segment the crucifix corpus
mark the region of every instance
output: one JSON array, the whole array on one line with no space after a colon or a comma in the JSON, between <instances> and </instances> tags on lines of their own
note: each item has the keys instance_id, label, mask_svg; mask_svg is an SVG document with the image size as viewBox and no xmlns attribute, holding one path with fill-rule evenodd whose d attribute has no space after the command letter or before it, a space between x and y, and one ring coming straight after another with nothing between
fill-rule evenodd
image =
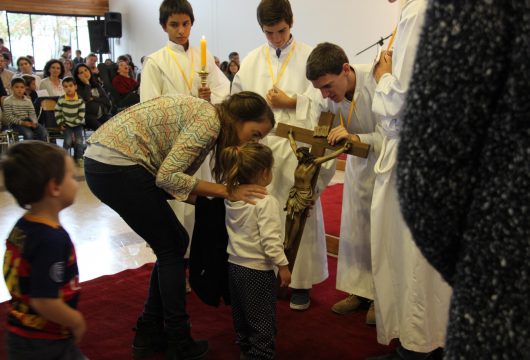
<instances>
[{"instance_id":1,"label":"crucifix corpus","mask_svg":"<svg viewBox=\"0 0 530 360\"><path fill-rule=\"evenodd\" d=\"M321 165L325 162L333 159L343 153L365 158L368 156L370 145L359 142L348 142L344 141L334 146L330 145L327 141L327 137L333 122L334 114L326 112L321 114L318 125L314 131L285 124L279 122L275 135L289 139L294 153L298 159L298 164L294 174L295 180L294 184L290 191L285 210L287 210L284 247L291 271L293 270L296 257L309 209L315 197L315 189ZM296 141L310 145L311 149L307 147L297 147ZM333 150L332 154L325 155L326 149Z\"/></svg>"}]
</instances>

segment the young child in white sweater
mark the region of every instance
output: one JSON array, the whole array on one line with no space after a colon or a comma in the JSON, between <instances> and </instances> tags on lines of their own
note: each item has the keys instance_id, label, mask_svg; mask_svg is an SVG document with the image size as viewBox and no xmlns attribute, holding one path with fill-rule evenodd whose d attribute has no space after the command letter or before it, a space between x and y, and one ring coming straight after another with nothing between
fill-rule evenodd
<instances>
[{"instance_id":1,"label":"young child in white sweater","mask_svg":"<svg viewBox=\"0 0 530 360\"><path fill-rule=\"evenodd\" d=\"M267 195L263 198L255 198L255 204L250 204L240 201L225 200L226 210L226 222L229 239L227 251L229 255L229 281L233 319L237 340L240 346L242 359L274 359L274 353L276 326L275 322L276 306L276 276L273 268L277 267L282 287L288 287L291 277L283 247L284 233L281 220L282 212L278 202L272 195ZM267 146L253 142L244 145L228 147L222 152L220 161L223 174L222 178L229 191L243 184L254 184L266 186L272 181L272 167L274 162L272 151Z\"/></svg>"}]
</instances>

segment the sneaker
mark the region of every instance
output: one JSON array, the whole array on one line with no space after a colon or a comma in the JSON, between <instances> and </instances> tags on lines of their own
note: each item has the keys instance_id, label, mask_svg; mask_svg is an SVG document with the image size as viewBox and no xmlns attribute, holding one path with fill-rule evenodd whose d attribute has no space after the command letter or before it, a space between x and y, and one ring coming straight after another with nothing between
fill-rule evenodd
<instances>
[{"instance_id":1,"label":"sneaker","mask_svg":"<svg viewBox=\"0 0 530 360\"><path fill-rule=\"evenodd\" d=\"M361 300L355 295L351 294L346 298L334 304L331 308L331 310L335 313L340 315L344 315L352 313L358 309L361 304Z\"/></svg>"},{"instance_id":2,"label":"sneaker","mask_svg":"<svg viewBox=\"0 0 530 360\"><path fill-rule=\"evenodd\" d=\"M376 321L375 312L374 302L372 301L366 315L366 324L371 325L376 325Z\"/></svg>"},{"instance_id":3,"label":"sneaker","mask_svg":"<svg viewBox=\"0 0 530 360\"><path fill-rule=\"evenodd\" d=\"M309 289L293 289L293 290L290 302L290 309L302 311L308 309L310 305L310 300Z\"/></svg>"}]
</instances>

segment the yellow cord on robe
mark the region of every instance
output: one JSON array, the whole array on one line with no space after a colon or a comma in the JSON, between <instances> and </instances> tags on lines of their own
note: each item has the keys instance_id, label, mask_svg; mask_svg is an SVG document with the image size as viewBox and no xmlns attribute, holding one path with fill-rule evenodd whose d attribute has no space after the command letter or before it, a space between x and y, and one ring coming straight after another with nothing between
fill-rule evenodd
<instances>
[{"instance_id":1,"label":"yellow cord on robe","mask_svg":"<svg viewBox=\"0 0 530 360\"><path fill-rule=\"evenodd\" d=\"M286 68L287 64L288 64L293 53L295 49L295 44L293 44L292 48L289 53L287 58L284 63L276 80L274 78L272 67L271 58L270 60L269 46L266 47L266 52L267 60L269 68L269 72L272 80L273 87L279 82Z\"/></svg>"},{"instance_id":2,"label":"yellow cord on robe","mask_svg":"<svg viewBox=\"0 0 530 360\"><path fill-rule=\"evenodd\" d=\"M167 49L170 54L176 63L181 73L190 92L191 93L193 83L194 71L194 54L193 49L190 48L191 56L191 60L190 73L189 80L185 73L174 52L168 45Z\"/></svg>"},{"instance_id":3,"label":"yellow cord on robe","mask_svg":"<svg viewBox=\"0 0 530 360\"><path fill-rule=\"evenodd\" d=\"M355 101L353 95L352 97L351 104L349 110L349 114L347 120L347 124L346 128L344 125L344 122L342 114L342 111L339 111L339 116L341 124L341 125L347 129L349 127L354 109L355 107Z\"/></svg>"},{"instance_id":4,"label":"yellow cord on robe","mask_svg":"<svg viewBox=\"0 0 530 360\"><path fill-rule=\"evenodd\" d=\"M387 47L386 52L388 52L390 50L395 38L397 31L397 26L396 26L393 32L390 40Z\"/></svg>"}]
</instances>

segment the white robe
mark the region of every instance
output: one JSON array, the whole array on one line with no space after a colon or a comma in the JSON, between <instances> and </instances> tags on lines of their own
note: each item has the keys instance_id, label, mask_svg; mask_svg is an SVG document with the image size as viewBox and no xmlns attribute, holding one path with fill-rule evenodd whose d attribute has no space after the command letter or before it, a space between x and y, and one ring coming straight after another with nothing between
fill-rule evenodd
<instances>
[{"instance_id":1,"label":"white robe","mask_svg":"<svg viewBox=\"0 0 530 360\"><path fill-rule=\"evenodd\" d=\"M406 349L419 352L429 352L444 346L451 289L442 279L438 272L426 261L415 244L401 214L396 186L396 163L402 112L413 68L415 53L421 30L427 0L408 0L403 9L394 44L392 74L384 74L377 85L372 110L382 116L381 121L384 137L380 156L374 169L376 176L372 205L372 268L375 285L375 304L378 342L387 344L394 338L399 338L401 343Z\"/></svg>"},{"instance_id":2,"label":"white robe","mask_svg":"<svg viewBox=\"0 0 530 360\"><path fill-rule=\"evenodd\" d=\"M232 93L237 93L243 91L253 91L265 97L267 93L273 86L266 55L266 51L268 47L274 76L276 79L291 49L295 46L294 51L277 86L289 96L297 95L297 109L273 109L276 121L304 128L313 129L318 122L318 118L314 119L308 118L309 110L309 100L303 95L312 85L305 77L305 66L309 55L312 50L309 46L295 40L283 51L279 59L275 56L275 50L269 44L265 44L250 52L243 60L239 71L234 78L232 85ZM314 207L306 222L292 275L291 287L298 289L310 289L312 285L323 281L328 277L326 244L321 202L317 199ZM274 136L273 131L262 142L272 148L275 160L272 183L268 186L268 192L277 198L281 206L285 205L290 189L294 183L294 172L297 165L297 159L293 152L287 139ZM329 161L322 166L317 184L316 194L326 187L333 175L335 168L335 161ZM285 229L285 220L286 212L281 212L282 225Z\"/></svg>"},{"instance_id":3,"label":"white robe","mask_svg":"<svg viewBox=\"0 0 530 360\"><path fill-rule=\"evenodd\" d=\"M143 64L140 91L140 98L142 102L162 95L173 94L186 94L198 96L198 90L201 86L200 79L197 72L201 70L200 61L200 50L189 45L187 52L181 45L169 41L163 48L147 56ZM207 58L206 70L209 74L207 79L207 83L211 91L211 100L213 104L222 102L230 92L230 83L228 79L216 65L213 56L207 51ZM194 225L195 209L193 205L171 200L169 203L181 223L187 231L191 239ZM213 181L209 164L210 158L209 155L194 176L205 181ZM191 91L186 83L190 78L190 67L193 59L193 77ZM177 58L187 79L184 78L176 62L167 47L173 51L173 55Z\"/></svg>"},{"instance_id":4,"label":"white robe","mask_svg":"<svg viewBox=\"0 0 530 360\"><path fill-rule=\"evenodd\" d=\"M356 85L354 94L355 106L349 126L347 119L349 115L351 101L344 99L340 104L327 99L327 109L323 109L336 114L334 126L340 125L339 113L342 113L343 123L349 133L357 134L363 142L371 145L370 153L366 159L347 154L344 183L338 258L336 288L345 292L370 299L374 297L372 270L371 272L370 229L370 212L375 175L373 168L380 151L381 137L376 115L371 110L373 96L376 84L371 73L371 65L351 65L355 71L356 79Z\"/></svg>"}]
</instances>

